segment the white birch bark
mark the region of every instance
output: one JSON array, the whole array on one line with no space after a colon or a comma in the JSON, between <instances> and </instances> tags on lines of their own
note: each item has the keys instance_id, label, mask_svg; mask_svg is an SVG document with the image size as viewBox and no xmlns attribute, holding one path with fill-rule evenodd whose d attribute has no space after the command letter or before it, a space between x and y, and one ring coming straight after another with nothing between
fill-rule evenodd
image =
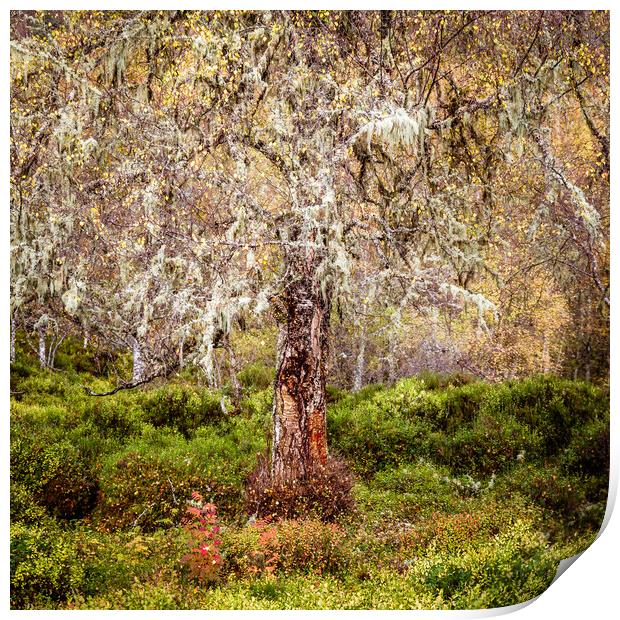
<instances>
[{"instance_id":1,"label":"white birch bark","mask_svg":"<svg viewBox=\"0 0 620 620\"><path fill-rule=\"evenodd\" d=\"M364 382L365 360L366 336L366 327L363 325L360 337L358 353L356 359L353 384L353 391L357 391L361 390Z\"/></svg>"},{"instance_id":2,"label":"white birch bark","mask_svg":"<svg viewBox=\"0 0 620 620\"><path fill-rule=\"evenodd\" d=\"M133 357L132 376L132 383L139 383L145 379L145 371L146 369L142 346L138 339L134 338L133 340L132 353Z\"/></svg>"},{"instance_id":3,"label":"white birch bark","mask_svg":"<svg viewBox=\"0 0 620 620\"><path fill-rule=\"evenodd\" d=\"M38 331L38 354L39 364L41 368L47 368L47 361L46 338L46 326L39 326Z\"/></svg>"},{"instance_id":4,"label":"white birch bark","mask_svg":"<svg viewBox=\"0 0 620 620\"><path fill-rule=\"evenodd\" d=\"M16 326L17 328L16 314L14 311L11 317L11 332L10 355L10 361L11 363L15 362L16 350Z\"/></svg>"}]
</instances>

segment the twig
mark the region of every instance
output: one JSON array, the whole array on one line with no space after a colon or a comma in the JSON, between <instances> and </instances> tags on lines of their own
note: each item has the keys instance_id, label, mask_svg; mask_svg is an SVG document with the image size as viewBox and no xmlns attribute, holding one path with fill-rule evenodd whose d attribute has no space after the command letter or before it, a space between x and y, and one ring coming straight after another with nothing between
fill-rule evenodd
<instances>
[{"instance_id":1,"label":"twig","mask_svg":"<svg viewBox=\"0 0 620 620\"><path fill-rule=\"evenodd\" d=\"M145 515L148 511L152 509L156 502L152 502L144 509L140 515L138 515L132 524L132 527L136 527L138 522L141 517Z\"/></svg>"},{"instance_id":2,"label":"twig","mask_svg":"<svg viewBox=\"0 0 620 620\"><path fill-rule=\"evenodd\" d=\"M175 494L174 487L171 480L169 476L167 476L167 479L169 483L171 490L173 498L174 504L177 505L178 505L178 501Z\"/></svg>"},{"instance_id":3,"label":"twig","mask_svg":"<svg viewBox=\"0 0 620 620\"><path fill-rule=\"evenodd\" d=\"M123 390L130 390L150 382L156 378L160 377L165 375L162 373L157 373L143 380L138 382L128 383L124 383L109 391L100 393L92 391L90 388L81 384L80 386L91 396L106 396L113 395Z\"/></svg>"}]
</instances>

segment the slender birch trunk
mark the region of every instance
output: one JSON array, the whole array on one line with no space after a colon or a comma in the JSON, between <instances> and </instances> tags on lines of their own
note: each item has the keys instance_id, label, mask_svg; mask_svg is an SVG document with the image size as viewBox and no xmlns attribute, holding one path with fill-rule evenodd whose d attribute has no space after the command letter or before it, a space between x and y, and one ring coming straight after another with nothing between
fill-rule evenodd
<instances>
[{"instance_id":1,"label":"slender birch trunk","mask_svg":"<svg viewBox=\"0 0 620 620\"><path fill-rule=\"evenodd\" d=\"M388 365L388 384L393 384L396 378L396 356L395 352L396 346L396 334L391 330L389 336L387 361Z\"/></svg>"},{"instance_id":2,"label":"slender birch trunk","mask_svg":"<svg viewBox=\"0 0 620 620\"><path fill-rule=\"evenodd\" d=\"M326 376L330 306L329 295L324 296L315 277L316 263L313 254L297 256L295 262L288 267L295 273L286 295L279 328L273 418L272 473L274 481L286 483L305 478L315 466L325 464L327 460L326 411Z\"/></svg>"},{"instance_id":3,"label":"slender birch trunk","mask_svg":"<svg viewBox=\"0 0 620 620\"><path fill-rule=\"evenodd\" d=\"M132 353L133 358L132 375L132 383L139 383L145 380L146 374L146 370L145 361L143 355L143 348L140 342L137 338L133 338Z\"/></svg>"},{"instance_id":4,"label":"slender birch trunk","mask_svg":"<svg viewBox=\"0 0 620 620\"><path fill-rule=\"evenodd\" d=\"M14 311L11 316L11 331L10 354L10 361L11 363L15 362L16 356L16 332L17 324L16 311Z\"/></svg>"},{"instance_id":5,"label":"slender birch trunk","mask_svg":"<svg viewBox=\"0 0 620 620\"><path fill-rule=\"evenodd\" d=\"M366 336L366 327L363 325L360 337L358 353L356 359L353 384L353 391L357 391L361 390L364 382L365 360Z\"/></svg>"},{"instance_id":6,"label":"slender birch trunk","mask_svg":"<svg viewBox=\"0 0 620 620\"><path fill-rule=\"evenodd\" d=\"M38 329L38 354L39 364L42 369L47 367L47 360L46 337L46 326L41 325Z\"/></svg>"},{"instance_id":7,"label":"slender birch trunk","mask_svg":"<svg viewBox=\"0 0 620 620\"><path fill-rule=\"evenodd\" d=\"M181 370L184 366L184 348L185 336L183 336L180 343L178 355L179 367Z\"/></svg>"},{"instance_id":8,"label":"slender birch trunk","mask_svg":"<svg viewBox=\"0 0 620 620\"><path fill-rule=\"evenodd\" d=\"M548 334L545 330L543 337L543 344L541 360L541 370L543 374L547 374L550 369L550 360L549 351Z\"/></svg>"}]
</instances>

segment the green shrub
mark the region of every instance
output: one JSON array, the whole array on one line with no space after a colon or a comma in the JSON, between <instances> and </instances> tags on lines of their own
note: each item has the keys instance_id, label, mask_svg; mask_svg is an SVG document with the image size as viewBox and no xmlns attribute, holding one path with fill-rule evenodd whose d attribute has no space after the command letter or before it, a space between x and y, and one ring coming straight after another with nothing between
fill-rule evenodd
<instances>
[{"instance_id":1,"label":"green shrub","mask_svg":"<svg viewBox=\"0 0 620 620\"><path fill-rule=\"evenodd\" d=\"M395 409L388 409L383 399L383 393L379 392L369 401L362 401L356 405L346 398L328 412L328 431L332 447L352 464L356 471L365 476L369 476L390 466L399 465L404 462L414 461L429 454L428 441L432 428L423 420L411 421L405 418Z\"/></svg>"},{"instance_id":2,"label":"green shrub","mask_svg":"<svg viewBox=\"0 0 620 620\"><path fill-rule=\"evenodd\" d=\"M553 455L569 444L572 436L572 430L590 420L605 416L609 406L608 395L601 389L589 383L564 380L546 376L542 376L518 381L510 381L497 386L493 389L485 406L485 410L493 416L502 412L512 416L539 432L544 440L544 455Z\"/></svg>"},{"instance_id":3,"label":"green shrub","mask_svg":"<svg viewBox=\"0 0 620 620\"><path fill-rule=\"evenodd\" d=\"M520 519L533 527L542 523L540 512L535 508L516 498L509 503L486 497L482 500L463 502L458 512L438 511L417 520L403 532L399 541L401 554L408 559L432 548L433 552L461 554L472 548L476 548L493 539L510 528Z\"/></svg>"},{"instance_id":4,"label":"green shrub","mask_svg":"<svg viewBox=\"0 0 620 620\"><path fill-rule=\"evenodd\" d=\"M257 453L265 449L264 433L257 433L252 420L234 418L225 428L209 426L198 429L191 440L171 430L146 427L141 437L131 441L120 451L107 457L101 473L101 496L96 512L97 519L108 528L116 529L136 525L147 531L177 523L185 510L185 502L190 498L192 491L196 491L215 504L224 516L236 517L241 515L243 503L243 482L256 463Z\"/></svg>"},{"instance_id":5,"label":"green shrub","mask_svg":"<svg viewBox=\"0 0 620 620\"><path fill-rule=\"evenodd\" d=\"M436 382L429 382L434 389L429 389L424 378L403 379L390 389L370 389L342 399L330 406L328 414L328 428L333 446L344 456L350 460L357 471L367 476L386 468L423 457L434 458L461 473L468 472L485 474L510 468L521 453L537 460L555 454L570 441L573 431L589 420L605 419L609 399L602 390L589 384L559 380L548 377L537 378L492 385L476 382L437 389Z\"/></svg>"},{"instance_id":6,"label":"green shrub","mask_svg":"<svg viewBox=\"0 0 620 620\"><path fill-rule=\"evenodd\" d=\"M92 423L98 433L105 437L111 437L125 439L135 435L141 431L144 414L140 405L133 394L119 394L113 396L100 398L92 397L85 407L84 420Z\"/></svg>"},{"instance_id":7,"label":"green shrub","mask_svg":"<svg viewBox=\"0 0 620 620\"><path fill-rule=\"evenodd\" d=\"M30 525L40 523L49 517L44 507L39 504L33 496L32 492L21 482L11 482L10 489L10 515L11 523L19 523Z\"/></svg>"},{"instance_id":8,"label":"green shrub","mask_svg":"<svg viewBox=\"0 0 620 620\"><path fill-rule=\"evenodd\" d=\"M21 400L23 396L27 393L27 390L22 388L22 382L33 374L37 372L36 367L30 361L20 356L10 365L10 390L11 398L17 401Z\"/></svg>"},{"instance_id":9,"label":"green shrub","mask_svg":"<svg viewBox=\"0 0 620 620\"><path fill-rule=\"evenodd\" d=\"M326 403L330 404L338 402L347 397L348 392L335 386L327 385L326 388Z\"/></svg>"},{"instance_id":10,"label":"green shrub","mask_svg":"<svg viewBox=\"0 0 620 620\"><path fill-rule=\"evenodd\" d=\"M430 371L423 371L417 375L417 379L421 380L427 389L432 390L443 389L450 386L453 387L459 387L473 382L474 378L470 375L460 372L455 372L446 374Z\"/></svg>"},{"instance_id":11,"label":"green shrub","mask_svg":"<svg viewBox=\"0 0 620 620\"><path fill-rule=\"evenodd\" d=\"M452 483L448 470L434 465L426 460L404 465L399 468L378 472L370 481L355 486L355 499L359 507L365 514L380 518L413 520L436 511L457 511L463 503L458 488Z\"/></svg>"},{"instance_id":12,"label":"green shrub","mask_svg":"<svg viewBox=\"0 0 620 620\"><path fill-rule=\"evenodd\" d=\"M91 511L96 502L98 486L97 464L92 458L92 454L80 450L80 445L65 435L66 439L50 441L45 436L21 436L15 431L11 443L11 478L13 484L22 485L36 501L47 508L56 516L69 519L82 517Z\"/></svg>"},{"instance_id":13,"label":"green shrub","mask_svg":"<svg viewBox=\"0 0 620 620\"><path fill-rule=\"evenodd\" d=\"M98 374L101 369L97 359L97 352L90 346L84 347L83 340L71 337L67 337L62 343L56 353L54 364L55 368L61 370L88 373L95 375ZM110 352L108 355L110 361L114 360L117 356Z\"/></svg>"},{"instance_id":14,"label":"green shrub","mask_svg":"<svg viewBox=\"0 0 620 620\"><path fill-rule=\"evenodd\" d=\"M510 494L518 493L534 502L541 507L554 513L565 522L569 523L575 519L578 510L586 501L584 489L578 478L567 477L559 467L554 465L541 466L521 465L513 470L510 476L503 477L498 483L498 492Z\"/></svg>"},{"instance_id":15,"label":"green shrub","mask_svg":"<svg viewBox=\"0 0 620 620\"><path fill-rule=\"evenodd\" d=\"M240 404L240 412L242 416L254 418L258 421L260 418L265 434L271 429L271 417L273 398L273 389L269 388L259 391L255 391L243 398Z\"/></svg>"},{"instance_id":16,"label":"green shrub","mask_svg":"<svg viewBox=\"0 0 620 620\"><path fill-rule=\"evenodd\" d=\"M277 522L259 520L247 527L229 532L224 535L222 547L227 569L240 577L256 576L262 574L275 574L299 572L312 572L317 574L338 573L348 566L349 553L345 529L335 524L327 524L316 518L296 519Z\"/></svg>"},{"instance_id":17,"label":"green shrub","mask_svg":"<svg viewBox=\"0 0 620 620\"><path fill-rule=\"evenodd\" d=\"M571 442L564 451L562 455L562 462L565 469L569 472L573 472L601 478L606 486L609 474L610 458L610 428L608 419L597 419L588 422L580 428L575 430Z\"/></svg>"},{"instance_id":18,"label":"green shrub","mask_svg":"<svg viewBox=\"0 0 620 620\"><path fill-rule=\"evenodd\" d=\"M188 437L199 427L222 421L226 416L222 409L220 402L223 394L203 389L199 390L192 386L178 385L173 384L145 392L141 404L144 415L144 420L156 427L170 427Z\"/></svg>"},{"instance_id":19,"label":"green shrub","mask_svg":"<svg viewBox=\"0 0 620 620\"><path fill-rule=\"evenodd\" d=\"M438 461L447 465L453 472L460 473L489 474L502 471L516 464L518 457L522 458L527 454L540 454L542 441L538 434L508 415L493 416L486 412L480 414L471 426L464 426L453 434L445 433L434 433L431 442L431 449Z\"/></svg>"},{"instance_id":20,"label":"green shrub","mask_svg":"<svg viewBox=\"0 0 620 620\"><path fill-rule=\"evenodd\" d=\"M237 374L237 378L244 388L251 390L264 390L273 386L275 375L275 368L270 366L266 366L260 363L253 363L248 365L239 372Z\"/></svg>"},{"instance_id":21,"label":"green shrub","mask_svg":"<svg viewBox=\"0 0 620 620\"><path fill-rule=\"evenodd\" d=\"M40 397L53 396L62 398L66 398L76 391L75 386L71 385L68 379L63 375L46 370L37 369L35 373L30 374L20 382L19 386L20 390L26 392L30 398L34 397L38 397L39 404L41 404Z\"/></svg>"},{"instance_id":22,"label":"green shrub","mask_svg":"<svg viewBox=\"0 0 620 620\"><path fill-rule=\"evenodd\" d=\"M84 571L84 578L81 591L84 596L96 596L108 593L114 596L124 590L129 590L136 581L141 580L146 581L172 573L174 575L179 561L186 549L186 537L180 529L172 528L148 534L136 531L111 533L96 531L86 527L78 527L73 533L75 543Z\"/></svg>"},{"instance_id":23,"label":"green shrub","mask_svg":"<svg viewBox=\"0 0 620 620\"><path fill-rule=\"evenodd\" d=\"M63 600L79 591L83 583L84 573L75 545L70 535L51 525L38 525L28 526L21 524L12 524L10 537L11 549L11 607L21 609L31 607L48 607L55 603Z\"/></svg>"},{"instance_id":24,"label":"green shrub","mask_svg":"<svg viewBox=\"0 0 620 620\"><path fill-rule=\"evenodd\" d=\"M422 581L432 593L450 601L455 608L466 609L501 607L527 601L542 593L549 585L556 572L557 562L548 551L545 538L526 521L518 520L502 533L480 545L469 547L465 553L455 554L449 551L436 553L432 548L426 557L413 565L413 575Z\"/></svg>"}]
</instances>

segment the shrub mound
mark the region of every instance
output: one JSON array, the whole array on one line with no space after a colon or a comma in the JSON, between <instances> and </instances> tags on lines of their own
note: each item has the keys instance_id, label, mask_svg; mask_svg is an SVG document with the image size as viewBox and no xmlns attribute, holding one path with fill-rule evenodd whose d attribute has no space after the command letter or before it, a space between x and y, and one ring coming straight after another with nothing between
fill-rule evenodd
<instances>
[{"instance_id":1,"label":"shrub mound","mask_svg":"<svg viewBox=\"0 0 620 620\"><path fill-rule=\"evenodd\" d=\"M324 521L332 521L341 514L353 509L354 503L351 492L354 481L345 462L330 456L324 466L318 465L308 474L306 478L285 483L276 482L272 479L269 459L262 455L255 469L248 478L246 486L246 512L261 517L277 517L290 519L309 514L315 514Z\"/></svg>"}]
</instances>

